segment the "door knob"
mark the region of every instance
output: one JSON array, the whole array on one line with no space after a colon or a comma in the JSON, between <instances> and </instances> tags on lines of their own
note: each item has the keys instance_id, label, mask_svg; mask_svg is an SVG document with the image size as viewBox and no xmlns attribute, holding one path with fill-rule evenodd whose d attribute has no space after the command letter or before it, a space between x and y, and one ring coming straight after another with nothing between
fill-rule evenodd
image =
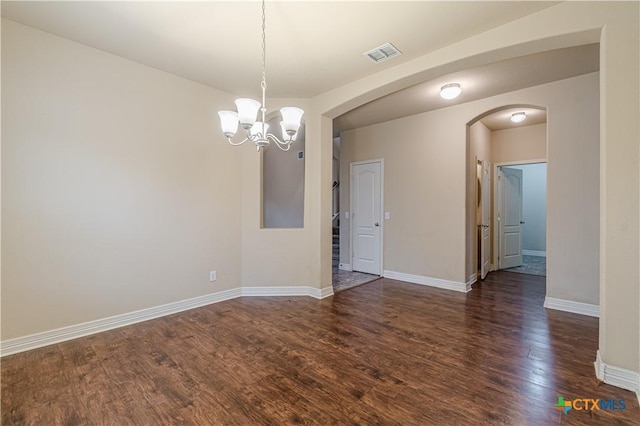
<instances>
[{"instance_id":1,"label":"door knob","mask_svg":"<svg viewBox=\"0 0 640 426\"><path fill-rule=\"evenodd\" d=\"M520 224L525 224L525 221L520 221Z\"/></svg>"},{"instance_id":2,"label":"door knob","mask_svg":"<svg viewBox=\"0 0 640 426\"><path fill-rule=\"evenodd\" d=\"M379 223L377 222L373 225L377 227L379 226Z\"/></svg>"}]
</instances>

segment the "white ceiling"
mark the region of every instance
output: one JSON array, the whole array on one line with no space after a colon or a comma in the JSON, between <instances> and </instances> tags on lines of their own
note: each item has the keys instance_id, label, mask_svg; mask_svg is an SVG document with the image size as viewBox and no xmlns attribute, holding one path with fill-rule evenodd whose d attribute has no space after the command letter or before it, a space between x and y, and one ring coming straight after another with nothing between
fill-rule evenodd
<instances>
[{"instance_id":1,"label":"white ceiling","mask_svg":"<svg viewBox=\"0 0 640 426\"><path fill-rule=\"evenodd\" d=\"M394 66L487 30L554 5L559 2L525 1L290 1L268 0L267 5L267 70L268 96L274 98L308 98ZM261 63L261 6L259 1L230 1L1 1L2 17L93 47L241 96L259 98ZM463 70L425 82L379 99L338 117L333 124L336 132L427 111L598 70L598 45L590 45L558 50L488 65L471 70ZM362 53L389 41L402 51L402 55L377 64L368 60ZM464 92L457 100L446 102L438 97L439 86L454 81L462 83ZM487 117L485 121L497 129L501 125Z\"/></svg>"},{"instance_id":2,"label":"white ceiling","mask_svg":"<svg viewBox=\"0 0 640 426\"><path fill-rule=\"evenodd\" d=\"M308 98L425 54L429 52L553 5L558 2L524 1L507 2L407 1L267 1L267 57L268 95L275 98L292 97ZM258 97L260 89L261 45L261 6L259 1L230 1L2 1L1 10L3 17L241 96ZM377 64L370 62L363 53L386 42L392 42L403 54L390 60Z\"/></svg>"}]
</instances>

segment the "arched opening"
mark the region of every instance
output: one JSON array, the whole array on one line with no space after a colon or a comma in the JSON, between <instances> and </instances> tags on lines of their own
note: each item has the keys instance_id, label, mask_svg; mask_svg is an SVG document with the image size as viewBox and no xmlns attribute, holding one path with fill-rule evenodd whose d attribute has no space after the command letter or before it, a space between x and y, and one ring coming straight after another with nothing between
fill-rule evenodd
<instances>
[{"instance_id":1,"label":"arched opening","mask_svg":"<svg viewBox=\"0 0 640 426\"><path fill-rule=\"evenodd\" d=\"M547 141L547 112L545 107L525 104L515 104L493 108L472 119L467 126L468 177L467 184L467 267L471 280L484 279L489 272L502 269L519 273L546 276L546 185ZM525 118L521 121L513 121L514 115Z\"/></svg>"},{"instance_id":2,"label":"arched opening","mask_svg":"<svg viewBox=\"0 0 640 426\"><path fill-rule=\"evenodd\" d=\"M455 228L468 227L467 223L474 223L465 216L470 210L465 203L467 187L467 180L471 174L468 170L468 145L465 149L465 127L469 126L491 114L503 111L509 107L529 108L536 110L544 111L545 107L539 105L548 105L549 100L558 105L571 100L567 98L561 100L559 96L546 86L550 80L530 85L514 88L482 97L475 98L464 103L454 104L450 107L440 107L452 111L458 111L458 118L446 118L449 122L448 128L443 128L439 130L437 135L431 134L436 138L448 149L453 146L456 151L460 145L455 145L460 143L464 153L457 154L463 163L459 164L450 163L450 168L442 171L441 175L427 177L421 182L431 182L441 180L443 176L451 176L451 170L458 168L464 175L462 189L464 193L460 198L462 205L456 208L449 207L450 215L438 211L438 218L443 218L446 223L458 211L465 210L461 213L462 223ZM507 49L500 49L487 54L470 57L451 62L445 65L441 65L426 69L418 70L410 76L405 76L385 85L373 88L369 92L363 93L326 110L325 117L333 117L345 115L347 110L352 111L364 105L360 115L364 116L366 112L377 112L381 109L376 109L371 106L374 101L383 97L387 99L397 99L396 94L400 91L416 85L424 85L425 89L421 93L434 94L434 87L426 87L430 82L435 87L440 87L441 80L447 76L455 74L470 67L477 66L481 67L490 64L495 64L497 60L506 61L515 58L513 54L515 47ZM473 236L468 229L464 229L458 235L451 235L452 239L446 240L446 246L450 247L454 244L459 244L459 237L463 236L460 246L456 248L447 261L448 265L455 263L459 265L455 271L453 267L446 270L427 270L411 274L417 276L416 280L428 281L428 278L436 278L438 283L444 281L448 283L453 282L455 286L468 290L472 281L476 277L471 265L473 254L464 251L472 247L471 243ZM586 83L596 90L589 90L589 96L597 94L597 45L592 44L597 40L598 33L594 31L582 34L583 38L578 43L569 36L536 41L518 45L518 49L532 55L543 54L572 47L590 49L586 46L595 46L595 56L595 68L585 71L583 75L591 74L596 76ZM393 139L394 143L398 143L398 148L395 152L401 152L400 142L411 139L416 140L424 136L425 132L416 132L409 134L406 126L401 125L397 128L387 132L388 139ZM368 124L371 128L402 120L410 120L411 116L395 118L375 124ZM424 197L431 197L434 204L440 204L439 193L431 191ZM441 227L437 230L424 232L431 239L440 232ZM388 270L387 260L391 261L394 257L385 255L385 264L383 269ZM597 137L598 129L590 128L593 134L589 136L590 143L593 136ZM325 133L322 144L329 145L329 135ZM330 168L323 165L323 174L327 176L330 174ZM323 179L323 186L331 183L331 178L327 177ZM415 251L408 253L398 264L405 262L408 256L412 256ZM522 96L517 90L524 90L531 93L530 95ZM331 208L328 204L324 206L329 218ZM330 186L322 189L325 196L330 192ZM565 132L567 128L564 124L558 127L561 132ZM330 261L331 256L323 254L323 259L327 259L327 265ZM562 115L569 114L574 121L573 114L568 111L562 111ZM322 248L328 253L330 252L330 245L328 244ZM331 163L329 155L323 157L323 161ZM331 234L329 225L325 229L327 237ZM577 76L564 76L564 80L571 80ZM447 162L455 154L451 151L447 156ZM386 236L385 230L385 247L391 241ZM398 220L391 211L391 221ZM429 128L434 128L444 122L440 121ZM402 266L409 270L419 271L419 269ZM446 199L445 203L455 204L452 200ZM438 169L442 163L431 165ZM456 170L454 179L458 179L459 174ZM426 242L420 242L419 247L425 246ZM414 236L411 232L406 232L410 238ZM428 158L434 158L434 153L430 153ZM450 130L455 126L459 126L457 130ZM341 203L341 209L348 207ZM333 132L330 136L335 137L337 133ZM483 80L474 80L477 84ZM394 171L388 174L396 176ZM348 190L341 185L341 190ZM390 222L383 222L391 227ZM572 142L577 138L571 136ZM422 116L423 111L416 114ZM594 122L597 126L597 116ZM585 39L589 44L584 45ZM368 114L370 118L375 114ZM455 124L462 120L462 124ZM359 150L359 155L364 151ZM341 151L341 157L345 154ZM325 241L330 242L329 237ZM385 253L388 248L384 247ZM345 158L349 157L347 152ZM324 262L322 268L326 267ZM472 229L475 230L475 223ZM422 183L421 191L424 187ZM450 186L447 190L451 190ZM438 264L446 264L442 262Z\"/></svg>"}]
</instances>

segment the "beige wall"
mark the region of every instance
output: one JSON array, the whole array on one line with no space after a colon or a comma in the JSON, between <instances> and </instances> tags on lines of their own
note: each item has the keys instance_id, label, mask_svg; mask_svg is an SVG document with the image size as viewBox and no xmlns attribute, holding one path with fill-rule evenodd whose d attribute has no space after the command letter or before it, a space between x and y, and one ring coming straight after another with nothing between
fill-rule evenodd
<instances>
[{"instance_id":1,"label":"beige wall","mask_svg":"<svg viewBox=\"0 0 640 426\"><path fill-rule=\"evenodd\" d=\"M303 283L317 287L325 287L331 283L331 212L332 118L370 100L455 69L571 45L601 42L600 163L600 350L604 363L639 372L640 368L640 269L637 261L640 256L640 174L638 77L638 4L634 2L564 2L544 10L330 91L311 99L304 108L307 126L307 153L305 175L305 229L292 232L259 232L259 214L252 213L259 210L259 180L254 175L256 157L251 149L233 150L203 143L212 155L201 155L198 159L221 162L218 170L207 164L206 174L214 188L212 198L227 192L217 188L216 173L228 171L233 177L239 160L243 171L241 188L242 284L253 282L278 282L282 285L299 285ZM202 87L192 97L209 96L208 102L199 103L187 96L186 104L198 104L194 111L213 111L206 125L215 120L214 112L232 101L222 93ZM214 225L210 241L217 241L208 254L218 253L217 240L224 241L224 256L232 257L236 249L231 238L219 238L218 233L233 233L233 225L221 229ZM167 75L167 83L148 91L150 97L169 90L176 99L180 97L174 86L196 86ZM15 287L5 291L5 272L3 267L3 306L16 302L22 308L30 302L28 296L17 300ZM175 107L175 116L194 124L189 120L206 120L201 115ZM140 81L141 87L158 86L128 70L127 80ZM166 75L123 61L122 67L147 70L142 74ZM94 71L100 76L117 67L109 61L107 65ZM118 97L117 106L125 105L132 95L130 91ZM10 172L5 171L7 152L3 152L3 190ZM39 269L40 278L55 282L56 272L50 275ZM159 303L157 293L151 293L145 304L151 305ZM464 271L464 256L455 256L453 262ZM462 220L455 220L464 224L464 195L459 193ZM100 121L92 129L105 127L110 133L116 131ZM8 228L3 207L3 243ZM210 143L219 138L216 132L206 133ZM152 107L173 109L172 105L154 103ZM110 108L94 111L94 115L114 112ZM236 194L230 194L227 206L237 202ZM481 110L489 110L493 102L485 100ZM154 125L144 127L147 132L163 122L154 120ZM464 174L464 163L460 165L455 175ZM13 262L12 258L3 258L3 266ZM9 121L3 104L3 123ZM152 158L163 154L149 149ZM559 131L549 122L549 133ZM464 244L455 241L456 249L464 249ZM191 124L184 132L197 132ZM132 273L130 283L141 277ZM93 315L77 315L80 321ZM44 86L38 95L49 94ZM461 184L455 183L454 191L459 192ZM3 206L9 200L3 191ZM230 259L230 268L240 263ZM464 228L457 240L465 239ZM90 80L87 73L78 79ZM229 215L230 224L238 216ZM71 61L77 60L76 55L68 55ZM278 247L278 243L286 244L286 249ZM3 80L5 50L3 45ZM158 131L161 141L165 134ZM182 282L188 274L180 275ZM126 310L131 306L117 306ZM3 125L3 143L6 132Z\"/></svg>"},{"instance_id":2,"label":"beige wall","mask_svg":"<svg viewBox=\"0 0 640 426\"><path fill-rule=\"evenodd\" d=\"M385 159L384 210L390 212L392 218L384 222L384 270L465 283L475 271L475 156L492 156L496 159L496 148L488 146L489 137L480 126L472 126L469 133L473 139L466 154L466 123L489 110L514 103L515 99L549 107L549 247L547 296L587 303L598 304L598 72L587 75L509 93L482 100L350 131L343 133L341 154L342 172L347 172L349 162L381 158ZM344 180L342 204L348 211L349 199L348 181ZM346 220L340 244L348 249L349 224ZM534 130L525 132L544 134L544 125ZM526 155L514 156L509 159L529 159ZM575 218L575 210L582 212L579 219ZM535 156L544 158L544 149ZM349 258L341 258L342 262L349 263Z\"/></svg>"},{"instance_id":3,"label":"beige wall","mask_svg":"<svg viewBox=\"0 0 640 426\"><path fill-rule=\"evenodd\" d=\"M308 225L315 212L309 207L310 197L318 180L314 176L313 162L309 165L310 158L314 158L318 144L314 144L308 135L315 131L313 118L307 101L300 99L268 99L268 110L276 110L285 105L295 105L305 110L304 223L304 228L280 228L266 229L261 227L261 198L262 184L260 155L256 155L255 147L242 147L242 184L241 231L242 249L241 282L243 286L257 287L278 286L309 286L320 288L320 277L312 278L311 230Z\"/></svg>"},{"instance_id":4,"label":"beige wall","mask_svg":"<svg viewBox=\"0 0 640 426\"><path fill-rule=\"evenodd\" d=\"M240 212L241 151L228 145L217 128L216 111L234 102L230 95L3 19L2 28L2 340L203 295L240 286ZM208 271L217 270L217 282L208 282Z\"/></svg>"},{"instance_id":5,"label":"beige wall","mask_svg":"<svg viewBox=\"0 0 640 426\"><path fill-rule=\"evenodd\" d=\"M305 135L304 124L299 129L296 140L287 151L283 151L276 146L273 141L262 153L262 174L263 228L302 228L304 220L304 163ZM268 121L271 127L280 126L280 117ZM299 158L300 151L304 157Z\"/></svg>"},{"instance_id":6,"label":"beige wall","mask_svg":"<svg viewBox=\"0 0 640 426\"><path fill-rule=\"evenodd\" d=\"M514 56L573 45L600 42L601 61L600 86L600 235L600 334L599 349L604 363L637 372L640 370L640 307L640 271L637 260L640 256L640 205L639 146L640 130L637 118L640 113L638 83L639 65L638 2L563 2L540 12L517 20L402 64L315 97L313 103L319 113L329 119L373 99L451 70L452 64L465 67L476 65L486 60L499 60ZM326 182L320 192L311 194L322 210L330 211L330 185ZM330 146L332 137L331 127L323 126L317 136L324 146ZM330 169L330 149L316 162L320 170ZM330 245L321 246L327 255L323 257L322 270L330 270ZM319 216L312 226L318 229L328 228Z\"/></svg>"},{"instance_id":7,"label":"beige wall","mask_svg":"<svg viewBox=\"0 0 640 426\"><path fill-rule=\"evenodd\" d=\"M477 233L477 226L478 222L477 213L477 161L479 160L491 163L492 159L492 147L491 143L492 131L481 122L478 121L468 127L467 147L468 157L467 194L467 204L466 233L467 249L471 250L467 255L467 262L466 269L469 282L475 279L478 254ZM485 191L485 197L488 193L491 198L491 189Z\"/></svg>"},{"instance_id":8,"label":"beige wall","mask_svg":"<svg viewBox=\"0 0 640 426\"><path fill-rule=\"evenodd\" d=\"M601 53L602 85L600 111L601 120L600 171L600 221L601 225L600 290L601 309L600 324L600 350L603 362L611 364L640 373L640 352L636 350L640 342L640 272L637 266L640 258L640 157L640 115L639 86L640 64L639 2L610 5L617 13L609 18L603 29L602 42L606 47Z\"/></svg>"},{"instance_id":9,"label":"beige wall","mask_svg":"<svg viewBox=\"0 0 640 426\"><path fill-rule=\"evenodd\" d=\"M543 160L547 158L547 123L542 124L525 126L508 129L493 131L491 137L491 144L492 148L491 157L491 161L495 164L509 162L516 162L534 160ZM597 105L598 99L592 99Z\"/></svg>"},{"instance_id":10,"label":"beige wall","mask_svg":"<svg viewBox=\"0 0 640 426\"><path fill-rule=\"evenodd\" d=\"M464 240L465 142L466 126L457 127L457 116L449 109L445 109L342 133L341 154L341 176L350 176L349 163L380 158L384 158L384 210L390 212L390 220L383 221L384 243L384 270L461 282L465 282L464 273ZM341 185L341 205L348 211L350 204L350 180L343 178ZM343 237L350 232L350 221L345 220L342 227L341 256L349 253L349 239ZM342 263L350 263L349 259L341 258Z\"/></svg>"}]
</instances>

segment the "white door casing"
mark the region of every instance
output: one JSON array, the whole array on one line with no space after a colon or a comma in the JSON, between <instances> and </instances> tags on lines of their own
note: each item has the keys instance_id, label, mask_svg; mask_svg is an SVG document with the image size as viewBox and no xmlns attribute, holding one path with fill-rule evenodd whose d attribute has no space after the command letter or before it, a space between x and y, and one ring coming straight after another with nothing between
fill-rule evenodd
<instances>
[{"instance_id":1,"label":"white door casing","mask_svg":"<svg viewBox=\"0 0 640 426\"><path fill-rule=\"evenodd\" d=\"M500 252L499 263L499 269L514 267L522 265L522 231L521 227L524 222L522 220L522 170L502 166L499 170L500 201L500 227L499 248Z\"/></svg>"},{"instance_id":2,"label":"white door casing","mask_svg":"<svg viewBox=\"0 0 640 426\"><path fill-rule=\"evenodd\" d=\"M481 161L482 166L481 191L481 234L481 241L480 245L481 255L481 279L485 279L490 269L490 253L491 245L490 241L491 235L491 195L490 172L490 164L486 161Z\"/></svg>"},{"instance_id":3,"label":"white door casing","mask_svg":"<svg viewBox=\"0 0 640 426\"><path fill-rule=\"evenodd\" d=\"M352 270L378 275L382 275L382 174L382 161L378 161L351 163L351 218L352 240Z\"/></svg>"}]
</instances>

